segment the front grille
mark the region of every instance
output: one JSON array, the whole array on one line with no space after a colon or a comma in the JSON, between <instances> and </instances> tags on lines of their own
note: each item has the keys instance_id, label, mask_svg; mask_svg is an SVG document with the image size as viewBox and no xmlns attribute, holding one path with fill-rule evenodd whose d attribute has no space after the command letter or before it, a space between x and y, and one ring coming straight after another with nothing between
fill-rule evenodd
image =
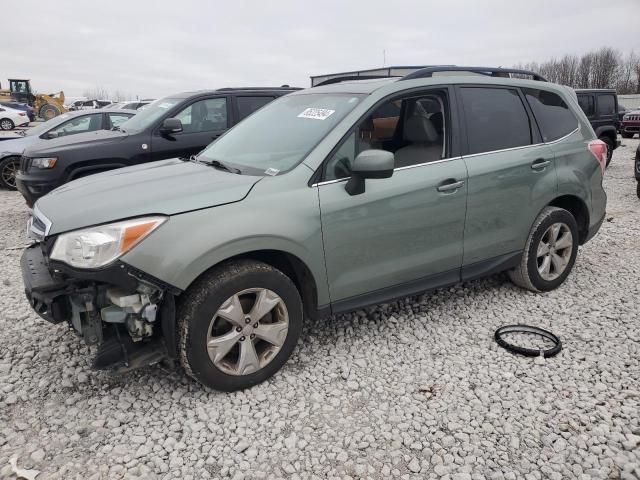
<instances>
[{"instance_id":1,"label":"front grille","mask_svg":"<svg viewBox=\"0 0 640 480\"><path fill-rule=\"evenodd\" d=\"M22 155L20 162L20 166L19 170L22 172L27 172L29 169L31 165L31 158L23 156Z\"/></svg>"},{"instance_id":2,"label":"front grille","mask_svg":"<svg viewBox=\"0 0 640 480\"><path fill-rule=\"evenodd\" d=\"M640 121L640 115L628 115L622 120L627 121Z\"/></svg>"}]
</instances>

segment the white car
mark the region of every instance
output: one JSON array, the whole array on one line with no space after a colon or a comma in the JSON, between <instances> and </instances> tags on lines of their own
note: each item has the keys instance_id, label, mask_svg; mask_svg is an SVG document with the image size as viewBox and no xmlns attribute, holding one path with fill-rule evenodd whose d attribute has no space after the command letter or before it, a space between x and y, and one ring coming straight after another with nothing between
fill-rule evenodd
<instances>
[{"instance_id":1,"label":"white car","mask_svg":"<svg viewBox=\"0 0 640 480\"><path fill-rule=\"evenodd\" d=\"M11 130L18 126L28 126L29 120L27 113L23 111L7 107L0 107L0 130Z\"/></svg>"}]
</instances>

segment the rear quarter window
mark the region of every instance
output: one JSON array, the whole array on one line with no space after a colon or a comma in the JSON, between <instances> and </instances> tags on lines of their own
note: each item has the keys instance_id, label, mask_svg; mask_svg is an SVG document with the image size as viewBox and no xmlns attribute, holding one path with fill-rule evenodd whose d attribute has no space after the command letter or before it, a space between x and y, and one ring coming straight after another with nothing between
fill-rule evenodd
<instances>
[{"instance_id":1,"label":"rear quarter window","mask_svg":"<svg viewBox=\"0 0 640 480\"><path fill-rule=\"evenodd\" d=\"M543 141L547 142L556 140L574 131L578 126L578 121L565 101L558 95L549 91L533 89L524 89L525 97L531 108L541 131Z\"/></svg>"},{"instance_id":2,"label":"rear quarter window","mask_svg":"<svg viewBox=\"0 0 640 480\"><path fill-rule=\"evenodd\" d=\"M611 94L602 94L597 96L597 102L598 112L600 116L614 115L616 114L615 103L615 97Z\"/></svg>"}]
</instances>

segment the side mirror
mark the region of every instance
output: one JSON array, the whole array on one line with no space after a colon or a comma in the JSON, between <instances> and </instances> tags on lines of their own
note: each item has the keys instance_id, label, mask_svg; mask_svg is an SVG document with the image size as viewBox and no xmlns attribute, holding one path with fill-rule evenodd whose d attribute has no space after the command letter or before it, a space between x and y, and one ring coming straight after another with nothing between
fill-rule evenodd
<instances>
[{"instance_id":1,"label":"side mirror","mask_svg":"<svg viewBox=\"0 0 640 480\"><path fill-rule=\"evenodd\" d=\"M160 128L160 134L167 135L179 133L183 131L183 127L180 120L176 118L166 118L163 122Z\"/></svg>"},{"instance_id":2,"label":"side mirror","mask_svg":"<svg viewBox=\"0 0 640 480\"><path fill-rule=\"evenodd\" d=\"M51 132L49 132L46 134L46 138L50 139L57 138L59 135L59 133L55 131Z\"/></svg>"},{"instance_id":3,"label":"side mirror","mask_svg":"<svg viewBox=\"0 0 640 480\"><path fill-rule=\"evenodd\" d=\"M377 179L388 178L392 176L395 162L393 153L383 150L372 149L361 152L355 159L351 168L351 176L344 189L351 195L358 195L364 193L365 189L365 179Z\"/></svg>"}]
</instances>

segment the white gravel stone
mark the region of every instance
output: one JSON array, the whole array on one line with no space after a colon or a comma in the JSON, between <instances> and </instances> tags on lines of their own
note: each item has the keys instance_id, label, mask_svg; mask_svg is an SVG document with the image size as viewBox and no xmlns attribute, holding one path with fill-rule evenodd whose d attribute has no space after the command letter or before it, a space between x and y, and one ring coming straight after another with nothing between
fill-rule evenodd
<instances>
[{"instance_id":1,"label":"white gravel stone","mask_svg":"<svg viewBox=\"0 0 640 480\"><path fill-rule=\"evenodd\" d=\"M0 451L0 478L11 478L9 458L17 454L20 467L41 469L40 479L104 478L149 479L299 479L386 478L469 480L640 479L640 200L636 198L632 157L639 140L633 139L616 151L604 181L608 196L608 216L598 236L580 249L575 269L561 289L544 294L530 294L511 285L504 274L314 322L306 320L299 344L287 365L269 381L252 389L227 395L209 390L159 365L116 377L90 370L91 352L63 325L50 325L33 313L24 296L16 246L23 245L28 211L18 192L0 191ZM512 323L528 323L552 330L562 339L564 350L554 358L534 359L515 356L497 346L491 337L497 327Z\"/></svg>"}]
</instances>

